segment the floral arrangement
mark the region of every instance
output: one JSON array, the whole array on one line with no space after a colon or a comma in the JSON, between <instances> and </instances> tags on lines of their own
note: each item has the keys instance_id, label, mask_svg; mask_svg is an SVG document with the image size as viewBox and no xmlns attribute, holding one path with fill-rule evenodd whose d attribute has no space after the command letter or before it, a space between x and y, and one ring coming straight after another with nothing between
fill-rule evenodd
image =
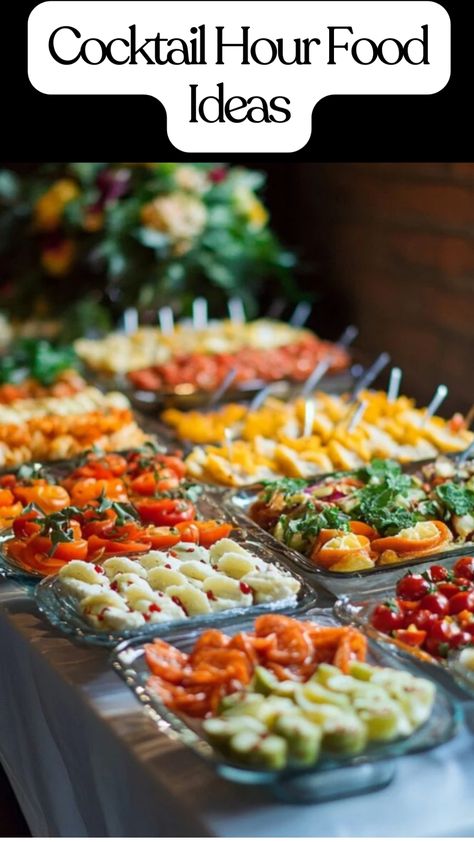
<instances>
[{"instance_id":1,"label":"floral arrangement","mask_svg":"<svg viewBox=\"0 0 474 842\"><path fill-rule=\"evenodd\" d=\"M281 284L287 299L297 298L291 275L294 257L282 248L269 226L269 214L258 195L265 177L246 168L214 164L130 163L71 163L35 165L20 173L9 170L0 171L0 307L14 318L54 319L59 315L79 333L87 327L104 327L130 305L146 312L169 303L180 313L187 312L195 295L207 296L212 314L222 314L228 297L238 294L244 301L249 316L255 313L256 297L266 283Z\"/></svg>"}]
</instances>

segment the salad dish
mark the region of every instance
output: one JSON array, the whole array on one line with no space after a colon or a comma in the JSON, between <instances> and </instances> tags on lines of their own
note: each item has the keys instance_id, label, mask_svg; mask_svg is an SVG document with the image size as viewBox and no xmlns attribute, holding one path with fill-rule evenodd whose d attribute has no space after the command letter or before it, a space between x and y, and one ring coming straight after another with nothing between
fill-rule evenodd
<instances>
[{"instance_id":1,"label":"salad dish","mask_svg":"<svg viewBox=\"0 0 474 842\"><path fill-rule=\"evenodd\" d=\"M226 498L234 511L243 513L279 541L314 565L315 570L343 574L376 570L447 554L460 554L473 543L474 535L474 462L470 461L459 465L453 460L441 458L435 462L407 471L391 460L374 460L366 467L350 472L341 472L308 482L301 479L286 479L267 481L252 489L229 493Z\"/></svg>"},{"instance_id":2,"label":"salad dish","mask_svg":"<svg viewBox=\"0 0 474 842\"><path fill-rule=\"evenodd\" d=\"M76 601L76 610L92 629L118 631L138 629L148 623L158 624L266 604L293 604L300 589L300 582L287 571L265 561L235 541L225 537L207 547L190 542L179 542L167 551L151 551L133 558L121 556L108 558L101 564L92 564L82 561L71 561L60 569L57 582L60 591Z\"/></svg>"},{"instance_id":3,"label":"salad dish","mask_svg":"<svg viewBox=\"0 0 474 842\"><path fill-rule=\"evenodd\" d=\"M368 593L356 599L343 597L336 603L335 610L338 618L361 625L367 633L374 633L385 645L402 650L412 658L441 666L456 678L463 674L467 677L473 662L474 648L474 559L471 555L455 559L446 559L441 563L425 565L419 572L409 571L390 587Z\"/></svg>"},{"instance_id":4,"label":"salad dish","mask_svg":"<svg viewBox=\"0 0 474 842\"><path fill-rule=\"evenodd\" d=\"M323 612L310 612L309 620L281 614L264 614L254 619L190 634L172 635L142 645L124 644L115 651L114 665L156 721L166 722L172 732L217 766L224 776L250 782L275 780L307 770L326 772L334 768L355 766L414 751L420 751L449 738L454 733L453 708L445 692L415 670L402 670L396 656L386 654L353 627L338 627Z\"/></svg>"},{"instance_id":5,"label":"salad dish","mask_svg":"<svg viewBox=\"0 0 474 842\"><path fill-rule=\"evenodd\" d=\"M4 353L0 354L0 405L7 404L24 399L51 397L69 397L83 390L87 385L76 369L79 362L71 346L57 347L45 339L24 339L12 344Z\"/></svg>"},{"instance_id":6,"label":"salad dish","mask_svg":"<svg viewBox=\"0 0 474 842\"><path fill-rule=\"evenodd\" d=\"M184 465L179 455L162 453L150 441L141 448L124 453L86 452L76 463L56 466L55 476L40 465L24 466L17 472L0 476L0 501L6 504L0 508L4 526L12 527L3 537L2 556L4 564L37 576L44 576L58 571L67 561L78 560L96 562L102 557L167 549L183 540L196 542L206 546L228 535L232 528L230 524L210 518L203 519L196 507L202 488L184 478Z\"/></svg>"},{"instance_id":7,"label":"salad dish","mask_svg":"<svg viewBox=\"0 0 474 842\"><path fill-rule=\"evenodd\" d=\"M392 458L404 463L418 460L433 459L439 454L463 451L474 439L473 433L466 429L463 417L456 414L449 422L435 416L428 418L425 410L415 408L414 402L403 396L391 402L385 392L362 391L356 404L347 396L337 396L319 392L310 400L297 399L286 403L270 396L259 409L253 411L239 404L228 404L213 412L166 410L162 417L181 440L197 443L186 459L188 473L202 481L232 486L240 486L281 476L304 478L340 470L355 470L375 458Z\"/></svg>"}]
</instances>

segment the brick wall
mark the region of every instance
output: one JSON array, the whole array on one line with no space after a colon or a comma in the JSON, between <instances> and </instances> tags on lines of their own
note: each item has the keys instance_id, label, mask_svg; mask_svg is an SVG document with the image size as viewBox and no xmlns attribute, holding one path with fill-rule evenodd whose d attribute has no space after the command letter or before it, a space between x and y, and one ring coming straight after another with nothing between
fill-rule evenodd
<instances>
[{"instance_id":1,"label":"brick wall","mask_svg":"<svg viewBox=\"0 0 474 842\"><path fill-rule=\"evenodd\" d=\"M324 334L333 336L351 319L360 326L359 346L372 355L385 348L404 371L403 388L423 401L428 400L438 383L445 382L451 390L445 409L467 409L474 401L473 355L474 343L474 164L297 164L285 168L285 179L280 164L274 178L270 170L270 185L278 184L279 198L275 209L276 225L290 243L301 247L303 254L314 262L314 272L303 280L306 288L321 291L322 298L315 308L315 326ZM275 196L276 186L271 186L270 200Z\"/></svg>"}]
</instances>

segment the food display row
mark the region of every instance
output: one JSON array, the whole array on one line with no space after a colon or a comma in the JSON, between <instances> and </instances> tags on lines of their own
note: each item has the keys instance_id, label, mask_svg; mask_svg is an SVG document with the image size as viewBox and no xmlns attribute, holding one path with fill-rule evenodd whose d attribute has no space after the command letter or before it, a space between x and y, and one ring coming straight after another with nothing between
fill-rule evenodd
<instances>
[{"instance_id":1,"label":"food display row","mask_svg":"<svg viewBox=\"0 0 474 842\"><path fill-rule=\"evenodd\" d=\"M474 439L473 433L465 428L463 418L457 414L449 422L438 416L428 417L425 409L415 407L413 400L403 397L391 401L387 393L362 390L355 401L348 395L338 396L317 392L311 400L301 398L287 402L270 397L255 412L241 404L227 404L212 412L167 409L161 418L176 432L180 440L201 444L192 449L186 460L188 472L202 481L234 486L238 486L282 476L310 478L317 474L358 468L375 458L390 458L405 462L435 458L439 452L458 452L464 450Z\"/></svg>"},{"instance_id":2,"label":"food display row","mask_svg":"<svg viewBox=\"0 0 474 842\"><path fill-rule=\"evenodd\" d=\"M474 539L474 462L464 455L474 438L461 415L448 421L417 408L411 400L365 389L353 396L318 393L285 403L268 396L256 410L236 403L201 412L165 411L162 420L182 448L173 452L136 420L126 396L92 387L66 367L40 379L26 366L26 376L0 393L0 574L36 585L35 598L41 613L58 631L83 644L114 647L113 664L154 720L229 777L256 782L283 781L293 774L377 765L380 760L431 748L453 737L461 716L454 695L467 687L474 640L474 561L468 555ZM265 325L221 324L222 331L189 335L179 327L180 350L192 355L237 355L265 348ZM134 356L126 344L137 337L136 370L176 364L176 348L169 344L166 358L150 357L163 342L154 329L141 329L134 335L78 347L78 353L111 355L115 372L128 370L119 354ZM288 332L274 330L267 359L291 345ZM330 594L340 594L331 577L352 582L349 591L332 608ZM351 795L351 784L341 775L331 795ZM391 581L380 578L393 569ZM216 340L229 343L220 351Z\"/></svg>"}]
</instances>

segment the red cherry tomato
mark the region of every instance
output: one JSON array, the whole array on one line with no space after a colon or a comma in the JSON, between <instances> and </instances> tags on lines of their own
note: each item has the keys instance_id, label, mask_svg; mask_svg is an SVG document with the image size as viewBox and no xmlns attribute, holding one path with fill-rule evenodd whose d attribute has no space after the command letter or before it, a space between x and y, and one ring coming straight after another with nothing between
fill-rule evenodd
<instances>
[{"instance_id":1,"label":"red cherry tomato","mask_svg":"<svg viewBox=\"0 0 474 842\"><path fill-rule=\"evenodd\" d=\"M449 644L454 648L460 648L464 646L472 644L472 634L466 630L462 630L453 636Z\"/></svg>"},{"instance_id":2,"label":"red cherry tomato","mask_svg":"<svg viewBox=\"0 0 474 842\"><path fill-rule=\"evenodd\" d=\"M22 514L14 520L12 526L14 534L16 538L23 538L39 532L41 528L39 524L32 522L43 515L40 512L31 510L31 511Z\"/></svg>"},{"instance_id":3,"label":"red cherry tomato","mask_svg":"<svg viewBox=\"0 0 474 842\"><path fill-rule=\"evenodd\" d=\"M432 587L428 581L420 574L409 574L401 579L398 583L396 589L397 596L407 600L419 600L431 591Z\"/></svg>"},{"instance_id":4,"label":"red cherry tomato","mask_svg":"<svg viewBox=\"0 0 474 842\"><path fill-rule=\"evenodd\" d=\"M371 617L371 624L378 630L386 633L402 627L403 623L403 612L393 603L387 604L383 603L376 606Z\"/></svg>"},{"instance_id":5,"label":"red cherry tomato","mask_svg":"<svg viewBox=\"0 0 474 842\"><path fill-rule=\"evenodd\" d=\"M432 565L429 569L429 573L430 577L433 582L438 582L446 580L449 576L449 572L445 566L439 565Z\"/></svg>"},{"instance_id":6,"label":"red cherry tomato","mask_svg":"<svg viewBox=\"0 0 474 842\"><path fill-rule=\"evenodd\" d=\"M474 611L474 590L469 591L460 591L449 599L449 613L452 615L456 615L465 610L470 611Z\"/></svg>"},{"instance_id":7,"label":"red cherry tomato","mask_svg":"<svg viewBox=\"0 0 474 842\"><path fill-rule=\"evenodd\" d=\"M157 499L152 498L135 501L135 506L141 517L144 521L152 523L159 526L174 526L181 522L193 520L195 516L195 508L191 501L183 499Z\"/></svg>"},{"instance_id":8,"label":"red cherry tomato","mask_svg":"<svg viewBox=\"0 0 474 842\"><path fill-rule=\"evenodd\" d=\"M474 579L474 558L465 556L457 560L453 568L453 572L455 573L456 577L460 577L465 578L473 582Z\"/></svg>"},{"instance_id":9,"label":"red cherry tomato","mask_svg":"<svg viewBox=\"0 0 474 842\"><path fill-rule=\"evenodd\" d=\"M424 596L420 603L420 607L440 616L443 616L447 614L449 609L449 601L443 594L437 593L431 593Z\"/></svg>"},{"instance_id":10,"label":"red cherry tomato","mask_svg":"<svg viewBox=\"0 0 474 842\"><path fill-rule=\"evenodd\" d=\"M407 626L413 624L420 630L429 632L434 622L438 621L438 615L435 614L425 609L419 609L412 612L409 612L406 617L406 622Z\"/></svg>"},{"instance_id":11,"label":"red cherry tomato","mask_svg":"<svg viewBox=\"0 0 474 842\"><path fill-rule=\"evenodd\" d=\"M453 582L440 582L437 587L437 591L449 599L454 596L460 591L458 585Z\"/></svg>"}]
</instances>

